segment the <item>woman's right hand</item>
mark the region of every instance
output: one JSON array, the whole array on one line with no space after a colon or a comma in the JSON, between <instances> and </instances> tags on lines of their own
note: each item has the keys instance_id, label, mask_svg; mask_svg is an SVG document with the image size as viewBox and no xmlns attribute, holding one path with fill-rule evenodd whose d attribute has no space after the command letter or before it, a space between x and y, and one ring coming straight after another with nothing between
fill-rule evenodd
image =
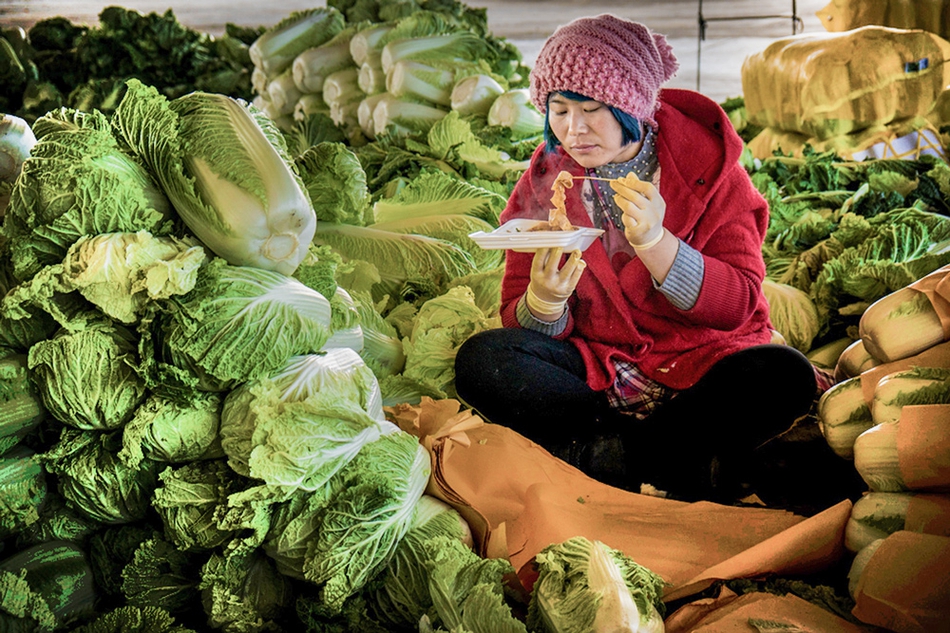
<instances>
[{"instance_id":1,"label":"woman's right hand","mask_svg":"<svg viewBox=\"0 0 950 633\"><path fill-rule=\"evenodd\" d=\"M563 266L559 267L564 248L555 247L553 248L540 249L535 253L532 263L529 283L526 295L527 307L536 318L546 321L555 321L563 315L567 301L573 293L586 266L579 250L572 251Z\"/></svg>"}]
</instances>

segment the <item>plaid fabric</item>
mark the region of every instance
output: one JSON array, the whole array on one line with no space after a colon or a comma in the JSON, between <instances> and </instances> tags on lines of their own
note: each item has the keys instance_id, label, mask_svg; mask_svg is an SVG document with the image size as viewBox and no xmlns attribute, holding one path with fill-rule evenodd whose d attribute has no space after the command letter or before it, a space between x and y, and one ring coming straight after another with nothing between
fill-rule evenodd
<instances>
[{"instance_id":1,"label":"plaid fabric","mask_svg":"<svg viewBox=\"0 0 950 633\"><path fill-rule=\"evenodd\" d=\"M634 364L623 361L615 361L616 379L613 385L606 393L610 405L625 414L631 415L639 419L643 419L647 417L660 405L676 395L676 391L646 377Z\"/></svg>"}]
</instances>

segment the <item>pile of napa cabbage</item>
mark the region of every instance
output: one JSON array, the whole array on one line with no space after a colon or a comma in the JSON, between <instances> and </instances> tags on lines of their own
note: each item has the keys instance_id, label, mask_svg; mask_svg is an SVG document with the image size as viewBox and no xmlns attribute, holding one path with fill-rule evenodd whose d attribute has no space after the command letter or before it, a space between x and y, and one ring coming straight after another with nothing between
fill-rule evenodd
<instances>
[{"instance_id":1,"label":"pile of napa cabbage","mask_svg":"<svg viewBox=\"0 0 950 633\"><path fill-rule=\"evenodd\" d=\"M309 192L325 173L320 160L294 161L274 124L251 106L220 94L193 93L171 100L133 80L113 116L62 108L39 118L32 128L36 140L14 178L3 214L0 326L0 459L4 503L0 511L3 547L26 553L0 562L0 620L5 628L109 630L112 622L136 621L155 630L255 631L314 628L349 619L380 622L380 630L414 629L424 611L433 623L443 622L426 586L406 590L435 555L444 556L449 546L427 553L422 544L432 536L458 543L457 564L494 566L486 580L503 608L501 576L512 571L506 561L484 561L470 549L467 527L454 510L423 494L429 479L430 457L417 439L386 420L377 376L360 354L365 349L360 306L335 280L343 259L328 247L312 245L317 218ZM467 286L447 295L444 313L479 309L479 324L489 324ZM461 326L434 308L425 332Z\"/></svg>"}]
</instances>

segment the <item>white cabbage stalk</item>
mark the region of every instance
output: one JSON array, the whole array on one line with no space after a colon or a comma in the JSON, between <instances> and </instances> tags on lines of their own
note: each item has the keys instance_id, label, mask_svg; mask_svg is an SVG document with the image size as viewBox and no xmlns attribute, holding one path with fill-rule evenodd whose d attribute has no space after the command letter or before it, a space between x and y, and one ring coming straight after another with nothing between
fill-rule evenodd
<instances>
[{"instance_id":1,"label":"white cabbage stalk","mask_svg":"<svg viewBox=\"0 0 950 633\"><path fill-rule=\"evenodd\" d=\"M386 93L381 93L373 95L369 95L360 102L357 111L358 125L369 140L375 140L376 134L373 116L374 110L379 101L383 99Z\"/></svg>"},{"instance_id":2,"label":"white cabbage stalk","mask_svg":"<svg viewBox=\"0 0 950 633\"><path fill-rule=\"evenodd\" d=\"M911 405L938 404L950 404L950 369L923 367L915 367L911 369L898 371L884 376L875 387L871 408L874 424L895 423L899 421L903 407Z\"/></svg>"},{"instance_id":3,"label":"white cabbage stalk","mask_svg":"<svg viewBox=\"0 0 950 633\"><path fill-rule=\"evenodd\" d=\"M386 88L388 92L397 97L417 97L440 105L449 106L451 102L451 94L455 79L454 73L450 71L419 62L408 60L402 60L395 63L386 76Z\"/></svg>"},{"instance_id":4,"label":"white cabbage stalk","mask_svg":"<svg viewBox=\"0 0 950 633\"><path fill-rule=\"evenodd\" d=\"M275 106L274 106L269 97L266 93L255 96L252 102L252 105L263 113L272 120L276 120L282 116Z\"/></svg>"},{"instance_id":5,"label":"white cabbage stalk","mask_svg":"<svg viewBox=\"0 0 950 633\"><path fill-rule=\"evenodd\" d=\"M382 49L381 56L382 69L388 74L396 62L406 59L431 60L438 60L442 63L473 61L479 59L479 52L484 49L484 41L473 33L460 31L455 31L448 34L399 39L388 42Z\"/></svg>"},{"instance_id":6,"label":"white cabbage stalk","mask_svg":"<svg viewBox=\"0 0 950 633\"><path fill-rule=\"evenodd\" d=\"M544 118L531 102L527 89L515 89L507 91L495 99L488 113L487 118L489 125L507 127L517 136L530 136L542 133L544 122Z\"/></svg>"},{"instance_id":7,"label":"white cabbage stalk","mask_svg":"<svg viewBox=\"0 0 950 633\"><path fill-rule=\"evenodd\" d=\"M355 66L349 50L349 44L346 40L335 41L306 50L296 57L292 65L292 76L299 91L306 94L322 92L326 76L343 69Z\"/></svg>"},{"instance_id":8,"label":"white cabbage stalk","mask_svg":"<svg viewBox=\"0 0 950 633\"><path fill-rule=\"evenodd\" d=\"M267 85L269 80L265 72L261 68L254 67L251 73L251 84L255 93L259 94L265 94L267 91Z\"/></svg>"},{"instance_id":9,"label":"white cabbage stalk","mask_svg":"<svg viewBox=\"0 0 950 633\"><path fill-rule=\"evenodd\" d=\"M330 105L330 110L329 115L334 124L345 129L355 128L358 127L358 111L361 101L354 101L346 103L339 103L335 102Z\"/></svg>"},{"instance_id":10,"label":"white cabbage stalk","mask_svg":"<svg viewBox=\"0 0 950 633\"><path fill-rule=\"evenodd\" d=\"M455 84L450 95L450 102L451 108L463 115L476 115L487 116L491 106L498 97L505 92L505 88L496 80L489 75L481 74L475 74L463 78Z\"/></svg>"},{"instance_id":11,"label":"white cabbage stalk","mask_svg":"<svg viewBox=\"0 0 950 633\"><path fill-rule=\"evenodd\" d=\"M358 77L358 85L362 91L368 95L372 95L386 91L386 75L381 66L365 63L360 66Z\"/></svg>"},{"instance_id":12,"label":"white cabbage stalk","mask_svg":"<svg viewBox=\"0 0 950 633\"><path fill-rule=\"evenodd\" d=\"M350 54L355 63L360 66L368 63L381 68L381 50L380 41L392 30L393 26L389 24L382 24L364 29L355 34L350 41Z\"/></svg>"},{"instance_id":13,"label":"white cabbage stalk","mask_svg":"<svg viewBox=\"0 0 950 633\"><path fill-rule=\"evenodd\" d=\"M841 354L835 367L836 377L845 378L858 376L866 370L881 364L881 361L877 359L868 352L863 340L859 338L849 345Z\"/></svg>"},{"instance_id":14,"label":"white cabbage stalk","mask_svg":"<svg viewBox=\"0 0 950 633\"><path fill-rule=\"evenodd\" d=\"M322 94L303 94L295 106L293 115L294 121L301 121L314 114L324 114L329 116L330 110L324 101Z\"/></svg>"},{"instance_id":15,"label":"white cabbage stalk","mask_svg":"<svg viewBox=\"0 0 950 633\"><path fill-rule=\"evenodd\" d=\"M29 124L23 119L14 115L4 114L0 120L0 181L13 183L19 175L24 161L30 156L30 152L37 140Z\"/></svg>"},{"instance_id":16,"label":"white cabbage stalk","mask_svg":"<svg viewBox=\"0 0 950 633\"><path fill-rule=\"evenodd\" d=\"M833 452L846 459L852 459L854 455L854 445L856 438L874 425L870 408L865 398L860 378L854 377L836 384L823 394L819 400L817 410L818 426Z\"/></svg>"},{"instance_id":17,"label":"white cabbage stalk","mask_svg":"<svg viewBox=\"0 0 950 633\"><path fill-rule=\"evenodd\" d=\"M591 549L588 582L590 591L599 597L599 608L597 609L591 633L662 633L664 629L663 621L656 609L651 606L651 613L641 614L623 577L620 569L602 542L595 541Z\"/></svg>"},{"instance_id":18,"label":"white cabbage stalk","mask_svg":"<svg viewBox=\"0 0 950 633\"><path fill-rule=\"evenodd\" d=\"M317 8L293 13L265 32L250 45L248 52L253 65L259 68L269 77L275 77L291 66L294 59L303 51L326 42L343 30L345 23L342 13L332 8Z\"/></svg>"},{"instance_id":19,"label":"white cabbage stalk","mask_svg":"<svg viewBox=\"0 0 950 633\"><path fill-rule=\"evenodd\" d=\"M877 539L885 538L890 534L904 529L909 506L915 494L908 492L869 492L855 502L845 529L845 547L850 551L856 553Z\"/></svg>"},{"instance_id":20,"label":"white cabbage stalk","mask_svg":"<svg viewBox=\"0 0 950 633\"><path fill-rule=\"evenodd\" d=\"M365 93L359 88L358 81L358 69L354 68L349 68L333 73L326 77L323 87L323 97L326 104L332 107L333 103L347 103L360 100L365 97Z\"/></svg>"},{"instance_id":21,"label":"white cabbage stalk","mask_svg":"<svg viewBox=\"0 0 950 633\"><path fill-rule=\"evenodd\" d=\"M857 437L853 447L855 468L864 481L868 484L870 490L876 492L901 492L907 490L900 470L897 443L897 436L899 427L898 423L886 423L872 427Z\"/></svg>"},{"instance_id":22,"label":"white cabbage stalk","mask_svg":"<svg viewBox=\"0 0 950 633\"><path fill-rule=\"evenodd\" d=\"M267 91L268 97L275 111L281 116L292 114L295 106L302 94L295 84L292 72L288 69L270 81L267 86Z\"/></svg>"},{"instance_id":23,"label":"white cabbage stalk","mask_svg":"<svg viewBox=\"0 0 950 633\"><path fill-rule=\"evenodd\" d=\"M862 315L859 324L859 333L869 353L884 362L890 362L912 356L929 348L945 339L943 327L930 299L923 293L910 287L905 287L881 298L868 307Z\"/></svg>"},{"instance_id":24,"label":"white cabbage stalk","mask_svg":"<svg viewBox=\"0 0 950 633\"><path fill-rule=\"evenodd\" d=\"M380 99L373 111L373 118L376 136L383 135L391 124L397 134L426 134L436 122L446 116L447 111L418 103L403 100L384 92L384 97Z\"/></svg>"},{"instance_id":25,"label":"white cabbage stalk","mask_svg":"<svg viewBox=\"0 0 950 633\"><path fill-rule=\"evenodd\" d=\"M808 351L806 355L811 362L818 367L830 371L834 371L841 355L844 351L853 341L850 337L845 336ZM851 376L843 376L840 380Z\"/></svg>"}]
</instances>

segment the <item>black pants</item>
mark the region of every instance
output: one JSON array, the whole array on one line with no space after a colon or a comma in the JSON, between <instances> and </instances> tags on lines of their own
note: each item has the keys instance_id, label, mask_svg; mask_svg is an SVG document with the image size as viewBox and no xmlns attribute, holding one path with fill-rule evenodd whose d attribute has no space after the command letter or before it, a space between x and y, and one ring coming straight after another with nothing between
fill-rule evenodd
<instances>
[{"instance_id":1,"label":"black pants","mask_svg":"<svg viewBox=\"0 0 950 633\"><path fill-rule=\"evenodd\" d=\"M740 468L756 448L786 430L812 407L817 388L814 370L806 357L792 347L768 344L745 349L720 360L700 380L641 421L614 411L608 404L604 393L592 390L586 383L586 368L575 346L529 330L504 328L477 333L462 345L457 355L455 384L459 398L490 422L508 426L558 454L565 443L583 444L607 437L620 437L625 458L624 487L637 491L641 482L650 483L681 498L714 498L718 467L721 484ZM579 464L583 470L597 471L597 464Z\"/></svg>"}]
</instances>

